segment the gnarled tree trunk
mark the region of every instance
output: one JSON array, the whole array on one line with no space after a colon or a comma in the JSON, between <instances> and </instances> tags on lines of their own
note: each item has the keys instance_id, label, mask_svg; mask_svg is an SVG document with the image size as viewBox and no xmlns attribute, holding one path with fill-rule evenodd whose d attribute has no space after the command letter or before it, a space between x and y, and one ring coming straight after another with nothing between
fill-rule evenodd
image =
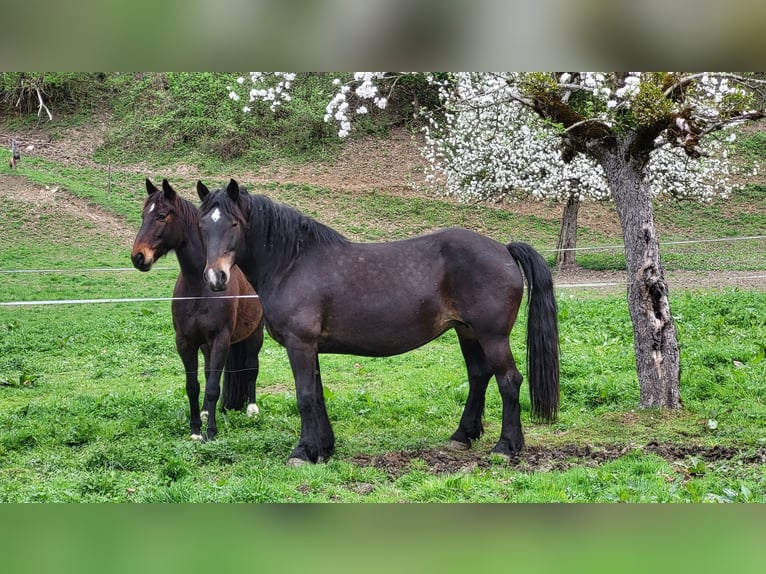
<instances>
[{"instance_id":1,"label":"gnarled tree trunk","mask_svg":"<svg viewBox=\"0 0 766 574\"><path fill-rule=\"evenodd\" d=\"M556 265L561 269L566 269L576 267L576 250L575 252L577 237L577 218L580 205L579 199L575 193L571 193L563 210L561 226L558 238L556 256Z\"/></svg>"},{"instance_id":2,"label":"gnarled tree trunk","mask_svg":"<svg viewBox=\"0 0 766 574\"><path fill-rule=\"evenodd\" d=\"M634 343L640 391L640 407L680 408L680 359L677 335L669 304L668 292L660 257L659 242L655 227L651 194L645 173L650 151L636 144L637 137L627 136L611 139L610 145L600 144L595 154L605 171L617 209L624 239L627 268L628 296L629 309L634 329Z\"/></svg>"}]
</instances>

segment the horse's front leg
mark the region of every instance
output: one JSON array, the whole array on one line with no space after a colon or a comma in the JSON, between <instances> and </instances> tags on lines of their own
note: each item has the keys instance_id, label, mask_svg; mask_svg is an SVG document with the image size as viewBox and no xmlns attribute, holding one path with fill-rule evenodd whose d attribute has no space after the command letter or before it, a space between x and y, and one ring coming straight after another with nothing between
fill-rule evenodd
<instances>
[{"instance_id":1,"label":"horse's front leg","mask_svg":"<svg viewBox=\"0 0 766 574\"><path fill-rule=\"evenodd\" d=\"M206 380L202 416L207 418L207 429L206 436L208 440L213 440L217 434L216 411L217 404L220 396L220 379L224 369L229 351L230 341L229 333L221 331L210 345L206 359Z\"/></svg>"},{"instance_id":2,"label":"horse's front leg","mask_svg":"<svg viewBox=\"0 0 766 574\"><path fill-rule=\"evenodd\" d=\"M199 399L200 387L198 377L198 347L190 344L182 337L177 337L176 342L177 351L183 363L185 371L186 389L190 410L190 435L193 440L202 440L201 429L201 421Z\"/></svg>"},{"instance_id":3,"label":"horse's front leg","mask_svg":"<svg viewBox=\"0 0 766 574\"><path fill-rule=\"evenodd\" d=\"M318 359L316 345L299 345L286 348L295 379L298 408L301 418L301 431L299 443L288 458L288 466L297 466L309 462L314 463L326 461L334 452L334 436L328 416L325 404Z\"/></svg>"}]
</instances>

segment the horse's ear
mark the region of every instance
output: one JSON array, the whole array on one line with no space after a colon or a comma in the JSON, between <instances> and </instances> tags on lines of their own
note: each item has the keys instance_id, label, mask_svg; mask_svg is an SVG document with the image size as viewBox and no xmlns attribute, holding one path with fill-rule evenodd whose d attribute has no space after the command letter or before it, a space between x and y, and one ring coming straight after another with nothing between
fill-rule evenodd
<instances>
[{"instance_id":1,"label":"horse's ear","mask_svg":"<svg viewBox=\"0 0 766 574\"><path fill-rule=\"evenodd\" d=\"M202 180L198 180L196 187L197 192L200 199L200 200L204 200L206 196L210 193L208 188L200 181Z\"/></svg>"},{"instance_id":2,"label":"horse's ear","mask_svg":"<svg viewBox=\"0 0 766 574\"><path fill-rule=\"evenodd\" d=\"M176 192L169 183L167 179L163 179L162 186L164 193L165 198L170 201L174 201L176 197Z\"/></svg>"},{"instance_id":3,"label":"horse's ear","mask_svg":"<svg viewBox=\"0 0 766 574\"><path fill-rule=\"evenodd\" d=\"M147 194L150 195L159 190L158 189L149 179L150 178L146 178L145 182L146 186Z\"/></svg>"},{"instance_id":4,"label":"horse's ear","mask_svg":"<svg viewBox=\"0 0 766 574\"><path fill-rule=\"evenodd\" d=\"M236 203L239 198L239 194L240 190L239 185L232 177L227 187L227 192L230 198Z\"/></svg>"}]
</instances>

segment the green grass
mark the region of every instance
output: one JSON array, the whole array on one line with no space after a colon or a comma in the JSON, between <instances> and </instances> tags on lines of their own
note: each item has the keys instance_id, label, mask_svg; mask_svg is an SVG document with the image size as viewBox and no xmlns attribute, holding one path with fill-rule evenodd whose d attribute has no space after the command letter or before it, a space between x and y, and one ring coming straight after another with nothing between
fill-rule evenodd
<instances>
[{"instance_id":1,"label":"green grass","mask_svg":"<svg viewBox=\"0 0 766 574\"><path fill-rule=\"evenodd\" d=\"M635 411L638 395L632 345L632 328L623 296L582 297L569 289L559 294L562 359L562 406L559 421L552 425L531 424L525 384L522 395L523 421L529 447L563 452L574 446L624 453L602 461L564 460L562 469L512 467L489 456L498 435L501 407L496 387L490 386L485 417L486 431L464 469L438 474L423 457L413 456L397 475L358 462L357 457L424 451L438 452L456 426L467 394L466 376L454 334L449 333L425 347L403 356L377 359L346 356L321 357L328 409L337 439L336 455L326 464L289 470L283 464L297 441L300 426L291 374L284 350L268 339L262 352L257 397L263 413L255 421L238 412L220 416L218 440L200 445L188 439L188 412L181 364L175 352L168 303L117 304L0 308L0 501L264 502L401 502L647 502L765 502L766 470L762 458L766 442L766 316L766 294L737 290L675 293L671 301L682 345L682 412ZM543 244L552 224L512 216L502 210L420 199L409 202L377 192L351 197L305 186L274 186L267 191L324 219L335 212L339 229L354 221L366 239L397 237L456 222L495 234L528 229ZM2 268L51 266L63 268L127 266L126 247L113 245L103 231L66 218L32 218L19 204L8 201L0 216L0 226L16 238L0 244ZM176 274L171 271L111 273L5 274L0 299L168 296ZM641 449L652 442L703 449L722 446L736 450L733 456L708 461L692 449L674 459ZM525 316L523 311L510 342L521 365L525 352ZM67 177L87 178L88 170ZM139 195L125 206L139 206Z\"/></svg>"},{"instance_id":2,"label":"green grass","mask_svg":"<svg viewBox=\"0 0 766 574\"><path fill-rule=\"evenodd\" d=\"M528 398L523 396L524 421L529 447L563 448L567 445L588 445L595 449L620 446L626 454L595 466L575 464L563 471L523 472L496 460L491 466L438 475L416 457L400 477L353 463L355 455L441 448L457 423L468 388L454 335L449 334L422 349L399 357L380 359L340 356L321 357L328 407L337 437L337 453L328 464L290 470L283 465L298 436L299 418L285 353L269 339L263 352L259 388L260 418L252 421L240 412L222 415L218 440L202 444L189 441L187 408L180 362L175 354L167 304L117 305L0 310L0 381L23 381L0 386L4 409L0 417L0 499L4 501L141 501L145 502L390 501L448 502L532 501L635 502L764 501L765 466L746 462L749 453L763 452L766 440L766 360L766 321L756 310L766 305L766 295L734 291L675 298L682 350L684 410L678 413L634 412L637 394L627 314L621 297L582 301L560 296L562 340L562 411L555 425L538 425L528 422ZM639 449L653 441L667 444L735 447L742 454L724 462L691 457L675 462ZM476 446L486 459L499 431L500 405L495 388L489 388L485 436ZM522 320L511 341L519 358L524 352Z\"/></svg>"},{"instance_id":3,"label":"green grass","mask_svg":"<svg viewBox=\"0 0 766 574\"><path fill-rule=\"evenodd\" d=\"M160 179L168 176L176 188L193 201L197 201L194 186L198 177L202 177L210 186L223 185L232 174L254 193L262 193L293 206L340 230L352 239L363 241L381 241L407 237L452 225L468 227L501 241L524 241L539 249L551 263L559 229L559 219L517 214L512 209L461 204L441 199L418 196L407 198L392 196L383 190L349 193L303 184L272 184L252 186L232 168L218 164L196 176L175 176L172 168L153 167L151 173L138 173L112 169L112 190L108 193L108 179L106 166L61 168L58 164L39 158L25 158L23 166L17 172L38 185L59 186L73 195L106 208L137 228L144 199L144 178ZM727 198L703 204L666 200L657 202L655 209L658 232L662 243L662 258L666 269L691 271L760 270L764 267L763 253L766 246L765 239L685 243L690 240L723 239L762 235L766 224L766 191L760 185L751 185ZM604 250L582 251L578 254L578 264L587 270L624 270L625 264L621 238L582 224L578 233L580 247L610 247ZM26 221L21 207L5 202L3 220L18 231ZM27 254L28 259L41 256L37 247ZM0 174L10 171L0 162Z\"/></svg>"},{"instance_id":4,"label":"green grass","mask_svg":"<svg viewBox=\"0 0 766 574\"><path fill-rule=\"evenodd\" d=\"M188 440L188 411L181 364L174 347L169 302L0 308L0 497L0 501L269 502L402 502L765 502L766 480L766 319L765 293L733 289L712 291L673 291L671 302L681 347L683 409L679 412L639 411L630 319L624 297L562 290L558 295L561 336L562 408L554 425L530 423L526 384L522 388L522 417L530 453L545 452L556 462L511 466L489 455L499 433L501 404L494 384L489 387L484 434L463 467L440 473L426 454L438 453L456 427L467 395L466 375L455 336L451 332L423 348L399 357L375 359L346 356L322 356L322 370L329 413L336 435L336 455L326 464L289 470L283 464L298 439L300 424L286 351L267 338L262 354L257 396L263 414L253 421L240 412L219 416L219 438L203 445ZM3 273L0 301L126 297L168 297L175 279L175 270L100 272L81 271L88 268L129 267L129 245L84 219L5 198L0 205L0 269L56 268L63 272L39 274ZM250 188L301 209L360 241L380 241L406 237L451 225L466 226L502 241L527 241L541 251L554 248L558 231L558 219L512 213L514 209L458 204L440 199L396 197L379 190L345 193L314 186L272 184ZM143 177L167 177L189 198L198 175L176 176L171 166L146 174L114 168L112 192L108 195L106 167L65 167L45 159L25 157L17 173L35 184L53 186L107 209L137 229L144 196ZM655 208L662 242L762 234L766 224L763 187L752 185L728 199L704 205L662 201ZM698 271L714 269L764 270L764 241L663 246L665 268ZM579 264L591 269L624 269L622 249L579 254ZM201 168L209 185L221 185L237 172L236 165L215 160ZM610 246L620 241L597 227L580 227L580 245ZM510 342L520 366L525 355L526 312L522 311ZM360 460L393 453L406 455L396 474ZM678 449L679 455L662 456L647 446L655 443ZM707 456L716 448L730 449L728 456ZM584 446L592 450L590 458L577 453ZM0 173L9 174L6 161L0 161ZM176 267L172 255L161 265Z\"/></svg>"}]
</instances>

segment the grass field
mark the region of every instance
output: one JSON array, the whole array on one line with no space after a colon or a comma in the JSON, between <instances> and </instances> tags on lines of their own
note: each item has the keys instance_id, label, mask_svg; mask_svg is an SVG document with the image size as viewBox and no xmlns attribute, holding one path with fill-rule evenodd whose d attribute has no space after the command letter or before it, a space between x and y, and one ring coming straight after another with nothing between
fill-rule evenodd
<instances>
[{"instance_id":1,"label":"grass field","mask_svg":"<svg viewBox=\"0 0 766 574\"><path fill-rule=\"evenodd\" d=\"M526 384L522 386L522 419L529 449L511 464L489 455L499 433L500 403L495 385L489 387L484 436L468 454L443 450L457 425L467 392L466 374L453 333L411 353L381 360L349 356L321 357L326 398L337 441L336 455L326 464L292 469L284 464L298 437L299 421L292 378L284 350L268 339L262 351L258 393L261 416L254 420L237 411L220 416L218 440L207 443L190 442L182 366L174 350L169 302L13 307L0 307L0 501L267 502L305 501L426 502L766 502L766 292L734 289L675 291L671 298L681 346L683 408L680 412L639 411L631 328L624 295L585 296L573 289L558 292L561 337L562 403L559 421L551 426L530 423ZM169 296L175 277L175 270L102 272L71 270L129 266L129 248L97 225L7 197L0 198L0 269L57 268L61 273L3 273L0 301ZM470 227L504 241L510 236L544 250L555 245L557 222L503 208L459 205L445 200L391 196L379 191L350 195L319 187L273 184L257 189L302 209L361 241L402 237L453 224ZM666 240L756 234L766 229L761 188L752 187L729 201L705 206L659 203L658 223ZM43 186L55 181L70 193L107 208L136 228L143 195L143 175L122 175L108 197L98 168L67 168L32 159L24 165L27 180ZM667 267L695 271L714 269L764 270L763 241L752 244L706 244L666 250ZM580 259L584 266L595 269L623 269L621 254L595 252ZM510 341L520 365L525 354L526 315L523 311ZM615 237L585 226L580 241L592 245L611 245ZM191 190L192 179L177 186ZM172 255L163 265L175 267Z\"/></svg>"}]
</instances>

